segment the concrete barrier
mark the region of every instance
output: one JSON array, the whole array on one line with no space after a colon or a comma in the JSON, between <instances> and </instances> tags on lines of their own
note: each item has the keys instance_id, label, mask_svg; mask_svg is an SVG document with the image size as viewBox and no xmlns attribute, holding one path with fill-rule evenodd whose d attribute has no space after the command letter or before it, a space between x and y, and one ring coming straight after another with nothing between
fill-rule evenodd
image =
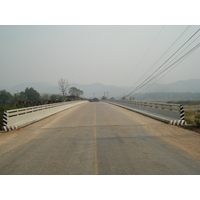
<instances>
[{"instance_id":1,"label":"concrete barrier","mask_svg":"<svg viewBox=\"0 0 200 200\"><path fill-rule=\"evenodd\" d=\"M89 101L75 101L71 102L65 102L59 103L49 104L38 106L23 108L19 109L9 110L5 111L3 117L3 129L6 131L10 131L17 128L22 127L40 120L57 113L75 106L88 102Z\"/></svg>"},{"instance_id":2,"label":"concrete barrier","mask_svg":"<svg viewBox=\"0 0 200 200\"><path fill-rule=\"evenodd\" d=\"M118 100L108 100L110 101L106 101L106 102L125 108L136 112L147 116L173 125L184 125L186 124L184 114L184 109L182 105L176 104L159 103L155 102L134 101Z\"/></svg>"}]
</instances>

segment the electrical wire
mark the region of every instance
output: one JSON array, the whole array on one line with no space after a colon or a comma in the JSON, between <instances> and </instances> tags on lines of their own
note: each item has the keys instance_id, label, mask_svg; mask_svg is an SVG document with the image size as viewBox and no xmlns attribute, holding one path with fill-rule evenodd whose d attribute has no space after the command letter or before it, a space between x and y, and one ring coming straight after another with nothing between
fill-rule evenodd
<instances>
[{"instance_id":1,"label":"electrical wire","mask_svg":"<svg viewBox=\"0 0 200 200\"><path fill-rule=\"evenodd\" d=\"M190 46L200 37L200 35L195 39L187 46L185 47L187 48L185 48L175 57L167 64L165 68L169 65L178 57L180 56L178 55L180 55Z\"/></svg>"},{"instance_id":2,"label":"electrical wire","mask_svg":"<svg viewBox=\"0 0 200 200\"><path fill-rule=\"evenodd\" d=\"M195 51L192 52L189 54L184 58L183 59L183 60L178 63L166 73L154 82L146 88L140 92L146 91L145 90L147 89L157 82L165 76L170 72L182 62L191 54ZM196 50L196 49L195 48L195 50Z\"/></svg>"},{"instance_id":3,"label":"electrical wire","mask_svg":"<svg viewBox=\"0 0 200 200\"><path fill-rule=\"evenodd\" d=\"M163 73L168 69L178 62L180 61L181 62L183 61L184 57L187 57L197 49L200 47L200 43L199 43L190 50L186 53L173 63L162 71L147 82L142 85L141 85L135 89L135 90L128 94L129 95L123 96L125 97L129 96L137 91L146 85L154 79L156 78ZM180 64L179 62L176 66L179 64Z\"/></svg>"},{"instance_id":4,"label":"electrical wire","mask_svg":"<svg viewBox=\"0 0 200 200\"><path fill-rule=\"evenodd\" d=\"M193 51L197 49L198 47L199 49L200 43L193 48L191 50L185 54L180 58L168 67L166 68L162 71L147 82L142 85L134 91L134 93L138 90L146 85L154 79L156 78L161 74L171 67L173 65L180 61L182 58L183 60L183 56L184 58L188 53L191 54L191 52L190 51ZM133 93L132 91L129 95L125 96L126 97Z\"/></svg>"},{"instance_id":5,"label":"electrical wire","mask_svg":"<svg viewBox=\"0 0 200 200\"><path fill-rule=\"evenodd\" d=\"M122 87L127 81L127 80L131 79L130 78L133 74L134 71L135 73L135 71L140 65L149 51L152 47L155 42L163 30L165 26L163 26L155 38L152 43L147 50L139 62L136 66L133 71L127 79L126 80L124 84L120 86Z\"/></svg>"},{"instance_id":6,"label":"electrical wire","mask_svg":"<svg viewBox=\"0 0 200 200\"><path fill-rule=\"evenodd\" d=\"M190 27L191 26L187 26L187 27L172 44L162 55L161 57L160 55L160 57L150 68L143 76L139 79L129 88L125 91L125 93L131 88L135 85L149 72L158 62L172 47L173 46L177 43L179 39L183 36Z\"/></svg>"},{"instance_id":7,"label":"electrical wire","mask_svg":"<svg viewBox=\"0 0 200 200\"><path fill-rule=\"evenodd\" d=\"M137 90L141 88L140 86L143 84L143 85L147 85L146 84L145 82L148 81L148 82L146 83L150 83L149 82L148 80L157 72L159 71L157 70L160 70L163 66L165 64L179 51L180 51L180 49L184 47L196 34L200 31L200 29L199 29L185 42L182 46L181 44L181 48L180 46L179 49L174 52L162 65L158 68L149 76L144 80L146 81L144 81L132 91L132 92L125 96L126 97L133 93ZM152 80L151 78L150 82L151 80Z\"/></svg>"}]
</instances>

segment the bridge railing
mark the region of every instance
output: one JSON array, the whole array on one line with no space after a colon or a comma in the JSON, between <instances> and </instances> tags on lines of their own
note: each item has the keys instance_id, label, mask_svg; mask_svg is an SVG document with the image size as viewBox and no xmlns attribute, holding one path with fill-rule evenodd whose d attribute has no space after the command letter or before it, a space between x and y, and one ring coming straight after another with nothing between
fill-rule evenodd
<instances>
[{"instance_id":1,"label":"bridge railing","mask_svg":"<svg viewBox=\"0 0 200 200\"><path fill-rule=\"evenodd\" d=\"M159 103L157 102L140 101L126 100L110 100L106 102L113 104L123 107L148 116L174 125L182 125L186 124L184 114L184 110L182 105L178 104Z\"/></svg>"},{"instance_id":2,"label":"bridge railing","mask_svg":"<svg viewBox=\"0 0 200 200\"><path fill-rule=\"evenodd\" d=\"M64 110L78 105L84 103L89 102L87 101L80 100L78 101L66 102L58 103L48 104L37 106L22 108L18 109L10 110L5 111L3 117L3 128L5 131L9 131L17 128L25 126L29 124L37 121L54 114Z\"/></svg>"}]
</instances>

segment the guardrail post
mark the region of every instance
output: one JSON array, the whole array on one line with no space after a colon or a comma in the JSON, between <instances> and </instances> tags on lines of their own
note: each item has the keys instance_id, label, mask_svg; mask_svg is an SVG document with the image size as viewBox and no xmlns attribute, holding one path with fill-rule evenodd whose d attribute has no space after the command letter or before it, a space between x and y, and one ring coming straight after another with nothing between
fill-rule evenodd
<instances>
[{"instance_id":1,"label":"guardrail post","mask_svg":"<svg viewBox=\"0 0 200 200\"><path fill-rule=\"evenodd\" d=\"M7 130L7 113L8 112L4 111L3 118L3 128L6 132Z\"/></svg>"},{"instance_id":2,"label":"guardrail post","mask_svg":"<svg viewBox=\"0 0 200 200\"><path fill-rule=\"evenodd\" d=\"M185 120L184 109L182 105L180 105L180 118L181 120Z\"/></svg>"}]
</instances>

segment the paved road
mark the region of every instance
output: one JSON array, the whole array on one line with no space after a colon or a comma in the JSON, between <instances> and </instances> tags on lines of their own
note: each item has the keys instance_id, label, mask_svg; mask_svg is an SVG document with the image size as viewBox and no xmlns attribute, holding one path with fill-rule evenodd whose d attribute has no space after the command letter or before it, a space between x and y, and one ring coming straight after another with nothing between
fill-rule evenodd
<instances>
[{"instance_id":1,"label":"paved road","mask_svg":"<svg viewBox=\"0 0 200 200\"><path fill-rule=\"evenodd\" d=\"M96 103L87 103L70 109L57 114L19 130L15 130L10 132L0 134L0 174L35 174L78 174L82 175L97 174L120 175L125 174L129 175L164 174L200 174L200 135L196 133L182 129L182 128L169 125L163 123L146 117L122 108L102 102Z\"/></svg>"}]
</instances>

